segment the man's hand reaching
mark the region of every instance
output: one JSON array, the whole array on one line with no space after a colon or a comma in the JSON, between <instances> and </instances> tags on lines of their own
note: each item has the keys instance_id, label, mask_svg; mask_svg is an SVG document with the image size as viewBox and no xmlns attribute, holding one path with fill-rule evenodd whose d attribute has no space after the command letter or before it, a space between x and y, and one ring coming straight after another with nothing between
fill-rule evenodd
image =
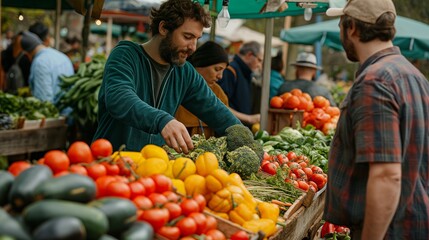
<instances>
[{"instance_id":1,"label":"man's hand reaching","mask_svg":"<svg viewBox=\"0 0 429 240\"><path fill-rule=\"evenodd\" d=\"M164 128L162 129L161 134L165 141L166 141L167 145L173 148L179 153L183 152L187 154L189 151L193 149L193 144L190 136L185 126L180 122L174 119L166 124Z\"/></svg>"}]
</instances>

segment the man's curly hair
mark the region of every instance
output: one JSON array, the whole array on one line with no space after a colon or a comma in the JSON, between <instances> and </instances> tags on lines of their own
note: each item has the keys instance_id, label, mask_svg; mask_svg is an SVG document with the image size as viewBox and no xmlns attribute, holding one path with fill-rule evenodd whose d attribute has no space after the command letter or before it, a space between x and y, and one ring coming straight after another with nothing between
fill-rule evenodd
<instances>
[{"instance_id":1,"label":"man's curly hair","mask_svg":"<svg viewBox=\"0 0 429 240\"><path fill-rule=\"evenodd\" d=\"M163 3L162 3L159 9L152 8L150 17L152 21L150 25L150 29L153 36L159 34L159 25L161 21L164 21L165 23L164 27L171 32L178 28L184 23L186 19L192 19L197 21L201 23L206 28L210 27L211 19L210 14L206 12L199 2L191 0L169 0Z\"/></svg>"}]
</instances>

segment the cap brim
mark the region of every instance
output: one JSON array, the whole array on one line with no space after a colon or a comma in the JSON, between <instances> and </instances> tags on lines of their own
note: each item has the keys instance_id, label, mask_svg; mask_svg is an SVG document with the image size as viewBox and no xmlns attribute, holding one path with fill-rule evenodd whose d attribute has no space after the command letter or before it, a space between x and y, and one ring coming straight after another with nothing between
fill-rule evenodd
<instances>
[{"instance_id":1,"label":"cap brim","mask_svg":"<svg viewBox=\"0 0 429 240\"><path fill-rule=\"evenodd\" d=\"M340 16L344 15L344 8L329 8L328 10L327 8L326 15L332 17Z\"/></svg>"}]
</instances>

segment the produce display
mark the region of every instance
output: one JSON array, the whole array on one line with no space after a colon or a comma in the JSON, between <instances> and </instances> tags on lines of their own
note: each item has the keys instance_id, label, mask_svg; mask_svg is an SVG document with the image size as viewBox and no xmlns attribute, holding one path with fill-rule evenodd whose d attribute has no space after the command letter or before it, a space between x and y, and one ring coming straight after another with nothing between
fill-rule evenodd
<instances>
[{"instance_id":1,"label":"produce display","mask_svg":"<svg viewBox=\"0 0 429 240\"><path fill-rule=\"evenodd\" d=\"M64 76L60 77L60 87L64 93L59 100L59 108L62 109L69 107L73 108L72 116L83 126L87 124L92 125L96 123L98 110L98 94L102 82L104 67L106 60L104 56L94 56L90 62L80 64L77 73L68 77Z\"/></svg>"}]
</instances>

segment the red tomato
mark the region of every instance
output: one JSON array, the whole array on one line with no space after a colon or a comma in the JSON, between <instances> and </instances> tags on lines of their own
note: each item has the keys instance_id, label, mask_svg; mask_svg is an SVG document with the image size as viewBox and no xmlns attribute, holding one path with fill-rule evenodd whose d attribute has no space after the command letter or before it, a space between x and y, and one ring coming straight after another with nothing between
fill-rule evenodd
<instances>
[{"instance_id":1,"label":"red tomato","mask_svg":"<svg viewBox=\"0 0 429 240\"><path fill-rule=\"evenodd\" d=\"M307 179L311 179L312 174L313 176L313 171L310 169L312 168L306 167L304 168L303 169L303 170L307 176Z\"/></svg>"},{"instance_id":2,"label":"red tomato","mask_svg":"<svg viewBox=\"0 0 429 240\"><path fill-rule=\"evenodd\" d=\"M197 227L197 229L195 233L199 235L205 233L206 229L207 219L206 220L206 215L202 213L198 212L194 212L189 215L189 217L194 219Z\"/></svg>"},{"instance_id":3,"label":"red tomato","mask_svg":"<svg viewBox=\"0 0 429 240\"><path fill-rule=\"evenodd\" d=\"M88 176L88 173L86 168L81 165L75 164L74 164L69 167L69 171L72 173L79 174L84 176Z\"/></svg>"},{"instance_id":4,"label":"red tomato","mask_svg":"<svg viewBox=\"0 0 429 240\"><path fill-rule=\"evenodd\" d=\"M141 220L145 221L152 225L155 231L156 231L162 227L168 222L169 218L169 213L167 209L163 208L164 209L158 208L151 208L153 209L145 210L141 216Z\"/></svg>"},{"instance_id":5,"label":"red tomato","mask_svg":"<svg viewBox=\"0 0 429 240\"><path fill-rule=\"evenodd\" d=\"M292 151L288 152L286 156L287 156L287 157L290 161L294 161L297 157L296 153Z\"/></svg>"},{"instance_id":6,"label":"red tomato","mask_svg":"<svg viewBox=\"0 0 429 240\"><path fill-rule=\"evenodd\" d=\"M37 164L43 165L45 160L43 157L41 158L38 160L37 159Z\"/></svg>"},{"instance_id":7,"label":"red tomato","mask_svg":"<svg viewBox=\"0 0 429 240\"><path fill-rule=\"evenodd\" d=\"M205 208L207 203L205 197L201 194L195 194L192 199L194 200L198 203L199 207L199 212L203 212Z\"/></svg>"},{"instance_id":8,"label":"red tomato","mask_svg":"<svg viewBox=\"0 0 429 240\"><path fill-rule=\"evenodd\" d=\"M323 238L324 238L326 234L330 233L334 233L335 232L335 228L334 224L328 223L330 222L325 222L323 226L322 225L321 233L320 237Z\"/></svg>"},{"instance_id":9,"label":"red tomato","mask_svg":"<svg viewBox=\"0 0 429 240\"><path fill-rule=\"evenodd\" d=\"M181 233L179 228L174 226L163 226L157 231L157 235L158 234L166 238L167 239L172 240L176 240L180 238Z\"/></svg>"},{"instance_id":10,"label":"red tomato","mask_svg":"<svg viewBox=\"0 0 429 240\"><path fill-rule=\"evenodd\" d=\"M152 208L153 208L153 204L151 200L148 197L144 196L137 196L132 200L135 205L138 209L145 210Z\"/></svg>"},{"instance_id":11,"label":"red tomato","mask_svg":"<svg viewBox=\"0 0 429 240\"><path fill-rule=\"evenodd\" d=\"M114 176L119 174L120 173L120 169L118 165L116 164L112 164L107 162L103 162L101 163L104 167L105 165L106 170L106 174L109 175L110 175Z\"/></svg>"},{"instance_id":12,"label":"red tomato","mask_svg":"<svg viewBox=\"0 0 429 240\"><path fill-rule=\"evenodd\" d=\"M311 168L314 174L315 173L322 174L323 172L323 171L320 167L316 166L314 166Z\"/></svg>"},{"instance_id":13,"label":"red tomato","mask_svg":"<svg viewBox=\"0 0 429 240\"><path fill-rule=\"evenodd\" d=\"M173 190L172 189L172 183L171 179L164 175L160 174L155 174L149 177L154 180L155 184L155 192L160 193Z\"/></svg>"},{"instance_id":14,"label":"red tomato","mask_svg":"<svg viewBox=\"0 0 429 240\"><path fill-rule=\"evenodd\" d=\"M119 166L120 172L119 174L123 176L130 176L131 174L131 170L135 170L137 166L136 165L133 160L129 157L124 156L116 160L115 164Z\"/></svg>"},{"instance_id":15,"label":"red tomato","mask_svg":"<svg viewBox=\"0 0 429 240\"><path fill-rule=\"evenodd\" d=\"M53 177L59 177L64 176L70 174L70 172L68 171L63 171L55 173Z\"/></svg>"},{"instance_id":16,"label":"red tomato","mask_svg":"<svg viewBox=\"0 0 429 240\"><path fill-rule=\"evenodd\" d=\"M267 173L271 175L276 175L277 169L276 165L270 162L271 163L267 163L262 166L262 170Z\"/></svg>"},{"instance_id":17,"label":"red tomato","mask_svg":"<svg viewBox=\"0 0 429 240\"><path fill-rule=\"evenodd\" d=\"M189 217L186 217L178 221L176 225L180 230L181 234L181 236L187 236L191 235L195 233L197 229L197 226L194 219Z\"/></svg>"},{"instance_id":18,"label":"red tomato","mask_svg":"<svg viewBox=\"0 0 429 240\"><path fill-rule=\"evenodd\" d=\"M27 169L31 167L32 166L29 162L25 161L16 161L11 164L8 169L9 172L16 177L17 176L22 172Z\"/></svg>"},{"instance_id":19,"label":"red tomato","mask_svg":"<svg viewBox=\"0 0 429 240\"><path fill-rule=\"evenodd\" d=\"M107 185L112 182L117 180L112 176L103 176L99 178L98 178L95 183L96 183L97 191L96 198L99 198L105 196L106 190Z\"/></svg>"},{"instance_id":20,"label":"red tomato","mask_svg":"<svg viewBox=\"0 0 429 240\"><path fill-rule=\"evenodd\" d=\"M226 238L224 234L220 231L217 229L212 229L208 231L204 234L208 237L210 237L214 240L226 240Z\"/></svg>"},{"instance_id":21,"label":"red tomato","mask_svg":"<svg viewBox=\"0 0 429 240\"><path fill-rule=\"evenodd\" d=\"M153 179L148 177L144 177L137 180L137 181L141 182L145 188L146 192L146 196L150 195L150 194L155 192L155 183Z\"/></svg>"},{"instance_id":22,"label":"red tomato","mask_svg":"<svg viewBox=\"0 0 429 240\"><path fill-rule=\"evenodd\" d=\"M206 228L205 232L206 232L213 229L217 229L217 221L213 216L207 215L206 218Z\"/></svg>"},{"instance_id":23,"label":"red tomato","mask_svg":"<svg viewBox=\"0 0 429 240\"><path fill-rule=\"evenodd\" d=\"M70 161L67 155L62 151L56 150L52 150L47 152L44 156L44 164L50 167L54 174L59 172L68 170L68 169L70 165Z\"/></svg>"},{"instance_id":24,"label":"red tomato","mask_svg":"<svg viewBox=\"0 0 429 240\"><path fill-rule=\"evenodd\" d=\"M313 187L313 189L316 193L318 190L318 188L316 183L312 181L309 181L308 183L310 187Z\"/></svg>"},{"instance_id":25,"label":"red tomato","mask_svg":"<svg viewBox=\"0 0 429 240\"><path fill-rule=\"evenodd\" d=\"M92 178L94 180L98 179L98 178L106 175L106 168L102 164L96 163L94 163L89 166L87 166L88 176Z\"/></svg>"},{"instance_id":26,"label":"red tomato","mask_svg":"<svg viewBox=\"0 0 429 240\"><path fill-rule=\"evenodd\" d=\"M199 206L197 202L195 200L186 198L181 202L180 206L182 209L182 214L186 216L187 216L194 212L199 212Z\"/></svg>"},{"instance_id":27,"label":"red tomato","mask_svg":"<svg viewBox=\"0 0 429 240\"><path fill-rule=\"evenodd\" d=\"M177 217L181 216L182 212L182 210L179 204L177 203L171 202L167 202L164 206L169 212L170 216L169 221L170 221L177 218Z\"/></svg>"},{"instance_id":28,"label":"red tomato","mask_svg":"<svg viewBox=\"0 0 429 240\"><path fill-rule=\"evenodd\" d=\"M264 150L263 160L270 160L271 156L266 152Z\"/></svg>"},{"instance_id":29,"label":"red tomato","mask_svg":"<svg viewBox=\"0 0 429 240\"><path fill-rule=\"evenodd\" d=\"M170 191L167 191L162 193L167 198L169 202L173 202L176 203L180 201L180 196L174 192Z\"/></svg>"},{"instance_id":30,"label":"red tomato","mask_svg":"<svg viewBox=\"0 0 429 240\"><path fill-rule=\"evenodd\" d=\"M296 175L298 179L300 179L307 180L307 176L305 172L303 171L305 170L299 169L295 168L297 169L292 170Z\"/></svg>"},{"instance_id":31,"label":"red tomato","mask_svg":"<svg viewBox=\"0 0 429 240\"><path fill-rule=\"evenodd\" d=\"M234 234L230 236L230 240L249 240L249 236L247 232L243 230L241 230L234 233Z\"/></svg>"},{"instance_id":32,"label":"red tomato","mask_svg":"<svg viewBox=\"0 0 429 240\"><path fill-rule=\"evenodd\" d=\"M89 163L93 161L91 150L87 143L81 141L77 141L73 143L72 143L69 148L67 152L67 154L70 160L70 163Z\"/></svg>"},{"instance_id":33,"label":"red tomato","mask_svg":"<svg viewBox=\"0 0 429 240\"><path fill-rule=\"evenodd\" d=\"M110 156L111 154L112 156L113 149L112 145L109 140L103 139L98 139L92 143L90 147L91 151L92 154L95 159L97 159Z\"/></svg>"},{"instance_id":34,"label":"red tomato","mask_svg":"<svg viewBox=\"0 0 429 240\"><path fill-rule=\"evenodd\" d=\"M144 196L146 192L144 187L142 183L137 181L132 182L128 183L128 185L130 189L130 199L133 199L138 196Z\"/></svg>"},{"instance_id":35,"label":"red tomato","mask_svg":"<svg viewBox=\"0 0 429 240\"><path fill-rule=\"evenodd\" d=\"M285 163L289 162L289 160L286 156L285 154L278 154L277 157L277 161L278 161L280 165L287 164Z\"/></svg>"},{"instance_id":36,"label":"red tomato","mask_svg":"<svg viewBox=\"0 0 429 240\"><path fill-rule=\"evenodd\" d=\"M319 189L323 188L326 182L326 181L325 177L321 174L315 173L317 174L313 174L310 180L316 183L318 188Z\"/></svg>"},{"instance_id":37,"label":"red tomato","mask_svg":"<svg viewBox=\"0 0 429 240\"><path fill-rule=\"evenodd\" d=\"M152 202L155 205L162 205L168 202L167 196L166 198L163 194L159 193L151 193L148 197Z\"/></svg>"},{"instance_id":38,"label":"red tomato","mask_svg":"<svg viewBox=\"0 0 429 240\"><path fill-rule=\"evenodd\" d=\"M308 183L305 181L299 180L297 181L298 183L298 187L303 190L306 191L308 191L309 187Z\"/></svg>"},{"instance_id":39,"label":"red tomato","mask_svg":"<svg viewBox=\"0 0 429 240\"><path fill-rule=\"evenodd\" d=\"M130 188L127 183L125 183L117 181L111 181L107 186L105 190L105 196L112 196L124 198L129 199L131 194L131 192Z\"/></svg>"}]
</instances>

